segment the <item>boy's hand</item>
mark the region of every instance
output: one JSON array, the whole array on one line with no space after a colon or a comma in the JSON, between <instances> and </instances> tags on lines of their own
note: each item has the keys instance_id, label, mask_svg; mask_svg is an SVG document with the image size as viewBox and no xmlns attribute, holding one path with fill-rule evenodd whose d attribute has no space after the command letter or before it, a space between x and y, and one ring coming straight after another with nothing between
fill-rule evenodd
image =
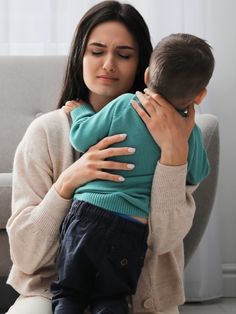
<instances>
[{"instance_id":1,"label":"boy's hand","mask_svg":"<svg viewBox=\"0 0 236 314\"><path fill-rule=\"evenodd\" d=\"M82 103L78 100L79 101L71 100L69 102L68 100L62 108L63 109L65 113L69 114L73 109L80 106L81 104Z\"/></svg>"}]
</instances>

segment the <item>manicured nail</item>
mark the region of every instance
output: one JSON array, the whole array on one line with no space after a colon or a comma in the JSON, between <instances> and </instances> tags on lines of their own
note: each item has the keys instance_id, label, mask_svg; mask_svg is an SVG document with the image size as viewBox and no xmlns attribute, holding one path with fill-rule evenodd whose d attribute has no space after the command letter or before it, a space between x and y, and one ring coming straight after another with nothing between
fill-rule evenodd
<instances>
[{"instance_id":1,"label":"manicured nail","mask_svg":"<svg viewBox=\"0 0 236 314\"><path fill-rule=\"evenodd\" d=\"M122 182L126 180L125 179L124 177L120 177L119 176L118 181Z\"/></svg>"},{"instance_id":2,"label":"manicured nail","mask_svg":"<svg viewBox=\"0 0 236 314\"><path fill-rule=\"evenodd\" d=\"M120 134L120 136L123 140L124 139L127 137L127 134L123 133L125 134Z\"/></svg>"},{"instance_id":3,"label":"manicured nail","mask_svg":"<svg viewBox=\"0 0 236 314\"><path fill-rule=\"evenodd\" d=\"M134 169L135 167L135 165L133 164L128 164L127 167L129 169Z\"/></svg>"},{"instance_id":4,"label":"manicured nail","mask_svg":"<svg viewBox=\"0 0 236 314\"><path fill-rule=\"evenodd\" d=\"M134 148L128 148L128 152L133 153L137 150Z\"/></svg>"}]
</instances>

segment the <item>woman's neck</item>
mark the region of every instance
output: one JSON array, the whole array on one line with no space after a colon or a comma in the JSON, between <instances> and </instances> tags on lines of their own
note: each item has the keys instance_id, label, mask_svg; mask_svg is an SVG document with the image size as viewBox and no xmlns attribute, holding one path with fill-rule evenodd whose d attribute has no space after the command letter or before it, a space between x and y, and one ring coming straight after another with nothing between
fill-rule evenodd
<instances>
[{"instance_id":1,"label":"woman's neck","mask_svg":"<svg viewBox=\"0 0 236 314\"><path fill-rule=\"evenodd\" d=\"M101 96L95 95L91 95L89 98L89 102L92 106L95 111L96 112L100 111L103 107L107 105L113 98L111 97Z\"/></svg>"}]
</instances>

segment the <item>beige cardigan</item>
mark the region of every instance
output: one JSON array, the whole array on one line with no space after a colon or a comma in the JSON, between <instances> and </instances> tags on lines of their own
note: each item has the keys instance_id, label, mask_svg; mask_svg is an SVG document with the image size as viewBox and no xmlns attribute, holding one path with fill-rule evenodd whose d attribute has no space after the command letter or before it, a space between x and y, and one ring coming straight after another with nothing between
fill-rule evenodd
<instances>
[{"instance_id":1,"label":"beige cardigan","mask_svg":"<svg viewBox=\"0 0 236 314\"><path fill-rule=\"evenodd\" d=\"M56 191L53 185L62 171L72 164L75 159L74 153L69 142L68 137L70 127L67 116L62 110L57 110L41 116L32 122L17 149L14 162L13 181L12 215L8 221L7 228L10 244L10 251L13 265L9 275L8 282L16 291L25 296L40 295L51 297L50 284L56 277L55 266L54 262L58 247L59 231L60 225L70 206L71 201L61 198ZM151 213L149 223L148 249L143 270L139 282L136 295L132 299L134 313L156 313L163 309L184 303L184 293L182 276L184 263L183 254L183 239L191 227L195 209L192 193L196 187L185 187L187 166L164 166L158 163L154 177L151 199Z\"/></svg>"}]
</instances>

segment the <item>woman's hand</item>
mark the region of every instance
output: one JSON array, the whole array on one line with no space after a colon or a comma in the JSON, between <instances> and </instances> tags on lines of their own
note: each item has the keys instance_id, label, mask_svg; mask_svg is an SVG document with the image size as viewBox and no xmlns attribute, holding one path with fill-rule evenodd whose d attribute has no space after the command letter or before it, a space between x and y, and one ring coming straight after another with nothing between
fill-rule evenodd
<instances>
[{"instance_id":1,"label":"woman's hand","mask_svg":"<svg viewBox=\"0 0 236 314\"><path fill-rule=\"evenodd\" d=\"M188 151L188 140L194 126L194 119L195 113L193 104L187 108L187 116L185 117L181 116L172 105L159 95L154 93L147 89L146 89L144 94L137 92L137 96L145 109L143 109L134 101L132 101L132 105L144 122L152 136L161 149L161 156L160 163L167 165L181 165L187 163Z\"/></svg>"},{"instance_id":2,"label":"woman's hand","mask_svg":"<svg viewBox=\"0 0 236 314\"><path fill-rule=\"evenodd\" d=\"M117 134L119 135L110 136L105 138L92 147L83 155L62 173L56 182L55 187L57 191L63 198L70 199L75 189L80 186L90 181L98 179L119 182L125 181L123 177L119 175L113 174L105 171L108 170L132 170L135 166L131 164L118 162L107 160L106 159L116 156L129 155L133 154L135 151L135 149L130 147L108 147L113 144L125 140L127 134Z\"/></svg>"}]
</instances>

